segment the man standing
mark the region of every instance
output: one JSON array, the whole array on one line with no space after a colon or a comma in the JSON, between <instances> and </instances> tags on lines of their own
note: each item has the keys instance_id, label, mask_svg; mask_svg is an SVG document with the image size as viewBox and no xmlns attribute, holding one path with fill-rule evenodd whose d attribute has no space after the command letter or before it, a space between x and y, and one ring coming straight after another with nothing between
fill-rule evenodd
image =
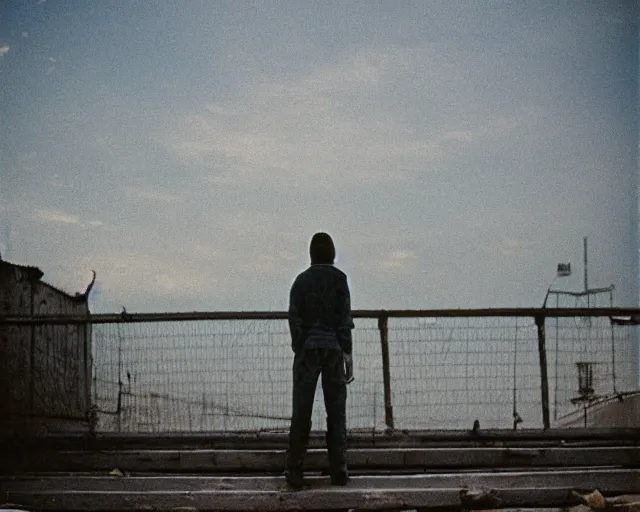
<instances>
[{"instance_id":1,"label":"man standing","mask_svg":"<svg viewBox=\"0 0 640 512\"><path fill-rule=\"evenodd\" d=\"M327 417L327 429L326 436L332 485L345 485L348 480L346 457L346 373L352 374L352 344L351 331L354 327L351 314L350 293L346 275L334 266L335 248L331 237L325 233L316 233L312 238L310 245L311 266L296 277L290 292L289 315L292 349L295 353L293 367L293 407L286 460L286 480L291 487L299 489L303 482L303 464L309 437L313 404L318 377L322 374L322 386Z\"/></svg>"}]
</instances>

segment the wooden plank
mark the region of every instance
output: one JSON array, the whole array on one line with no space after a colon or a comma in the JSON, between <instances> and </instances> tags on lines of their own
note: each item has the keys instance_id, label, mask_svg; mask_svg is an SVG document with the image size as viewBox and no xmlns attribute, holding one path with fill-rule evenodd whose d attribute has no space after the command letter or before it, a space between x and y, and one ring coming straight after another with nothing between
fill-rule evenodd
<instances>
[{"instance_id":1,"label":"wooden plank","mask_svg":"<svg viewBox=\"0 0 640 512\"><path fill-rule=\"evenodd\" d=\"M80 511L87 510L116 511L143 510L179 510L183 512L208 511L237 511L256 510L269 511L292 510L343 510L354 508L362 510L373 509L392 509L424 506L430 503L451 507L460 504L459 492L455 489L437 490L404 492L392 491L347 491L337 492L332 490L312 491L302 491L295 493L239 491L226 493L214 491L141 493L137 492L115 492L105 493L66 491L67 492L7 493L6 500L11 503L17 503L26 508L45 511L50 510Z\"/></svg>"},{"instance_id":2,"label":"wooden plank","mask_svg":"<svg viewBox=\"0 0 640 512\"><path fill-rule=\"evenodd\" d=\"M270 511L301 510L346 510L350 509L367 510L415 509L426 510L459 509L464 507L463 498L465 488L395 489L372 489L326 488L294 492L262 491L233 491L229 492L212 490L192 491L173 491L141 492L129 491L109 492L75 491L7 492L6 501L19 504L28 509L47 511L61 510L72 511L98 510L107 511L159 510L188 512L205 511L236 511L257 510ZM576 504L575 498L571 496L569 488L563 487L548 488L515 488L497 489L494 495L500 502L500 507L563 507Z\"/></svg>"},{"instance_id":3,"label":"wooden plank","mask_svg":"<svg viewBox=\"0 0 640 512\"><path fill-rule=\"evenodd\" d=\"M348 486L351 489L422 489L445 488L523 488L562 487L587 490L599 489L602 493L629 493L640 492L640 469L620 470L597 470L538 472L481 472L387 476L354 476ZM0 492L12 492L61 491L65 490L106 492L111 491L151 492L162 491L203 491L208 490L231 491L279 491L283 489L284 476L266 476L250 477L186 476L174 475L170 476L124 477L94 476L36 476L5 476L0 483ZM312 488L326 487L329 482L328 477L310 477L306 480Z\"/></svg>"},{"instance_id":4,"label":"wooden plank","mask_svg":"<svg viewBox=\"0 0 640 512\"><path fill-rule=\"evenodd\" d=\"M452 447L458 443L464 446L479 446L483 445L537 443L541 445L550 445L568 442L581 442L614 444L640 442L640 428L577 428L573 429L551 429L544 431L537 429L512 431L508 430L481 430L475 433L468 431L415 431L397 430L390 432L381 431L349 432L348 441L350 447L421 447L440 444ZM2 450L38 448L112 449L161 447L166 448L247 448L274 449L286 447L288 440L288 431L279 431L166 433L161 434L145 433L99 433L94 435L63 433L34 438L15 438L1 444ZM325 447L325 432L313 431L310 436L310 447Z\"/></svg>"},{"instance_id":5,"label":"wooden plank","mask_svg":"<svg viewBox=\"0 0 640 512\"><path fill-rule=\"evenodd\" d=\"M32 470L49 471L92 471L109 470L116 467L132 472L158 471L163 472L208 472L280 471L284 470L285 450L113 450L109 451L33 451L5 456L0 463L0 469L9 472ZM353 469L372 469L377 468L406 469L542 467L599 466L615 466L636 467L640 465L640 447L636 446L623 447L561 448L464 448L352 449L348 451L348 464ZM313 449L308 451L304 467L309 470L323 470L328 464L326 450Z\"/></svg>"}]
</instances>

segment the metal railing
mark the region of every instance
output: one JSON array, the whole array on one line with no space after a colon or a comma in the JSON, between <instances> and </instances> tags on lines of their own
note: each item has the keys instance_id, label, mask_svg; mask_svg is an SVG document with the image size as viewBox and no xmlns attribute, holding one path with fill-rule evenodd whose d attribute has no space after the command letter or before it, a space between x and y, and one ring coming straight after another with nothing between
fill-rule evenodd
<instances>
[{"instance_id":1,"label":"metal railing","mask_svg":"<svg viewBox=\"0 0 640 512\"><path fill-rule=\"evenodd\" d=\"M476 419L482 428L548 428L594 402L638 390L638 339L635 319L640 318L640 308L598 308L430 310L355 310L354 351L356 381L349 386L348 417L349 429L471 429ZM226 430L287 429L290 412L291 356L286 312L127 313L77 317L0 318L0 328L10 324L20 330L46 325L90 325L92 334L93 380L91 401L99 419L98 430L125 432L184 432ZM313 425L323 425L321 396L318 392Z\"/></svg>"}]
</instances>

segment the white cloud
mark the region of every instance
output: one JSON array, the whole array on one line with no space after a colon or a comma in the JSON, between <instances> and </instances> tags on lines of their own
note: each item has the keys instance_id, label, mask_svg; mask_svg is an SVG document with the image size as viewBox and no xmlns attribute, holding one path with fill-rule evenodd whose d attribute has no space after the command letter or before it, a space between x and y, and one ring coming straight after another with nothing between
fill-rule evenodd
<instances>
[{"instance_id":1,"label":"white cloud","mask_svg":"<svg viewBox=\"0 0 640 512\"><path fill-rule=\"evenodd\" d=\"M346 185L410 180L415 176L454 162L465 149L511 135L514 129L531 121L537 113L535 109L514 112L491 109L473 116L468 116L469 105L443 106L444 100L450 101L450 84L462 81L443 51L426 48L394 48L378 53L358 53L333 64L316 68L303 77L263 79L245 90L240 90L234 102L205 104L202 112L180 117L164 139L165 144L181 159L210 171L207 182L252 185L276 181L281 185L300 187L312 183L316 186L339 181ZM403 89L417 81L425 87ZM456 59L469 58L455 54Z\"/></svg>"},{"instance_id":2,"label":"white cloud","mask_svg":"<svg viewBox=\"0 0 640 512\"><path fill-rule=\"evenodd\" d=\"M204 108L206 111L212 114L222 116L232 116L236 114L233 111L229 110L222 106L214 103L206 104Z\"/></svg>"},{"instance_id":3,"label":"white cloud","mask_svg":"<svg viewBox=\"0 0 640 512\"><path fill-rule=\"evenodd\" d=\"M161 251L122 247L98 251L85 255L76 263L77 267L95 269L100 279L104 301L120 303L125 305L142 297L166 297L174 299L220 293L224 290L215 268L219 263L218 250L214 246L194 245L187 251L181 251L167 246Z\"/></svg>"},{"instance_id":4,"label":"white cloud","mask_svg":"<svg viewBox=\"0 0 640 512\"><path fill-rule=\"evenodd\" d=\"M454 130L443 133L440 139L443 141L462 142L473 142L474 139L473 132L468 130L464 131L465 130Z\"/></svg>"},{"instance_id":5,"label":"white cloud","mask_svg":"<svg viewBox=\"0 0 640 512\"><path fill-rule=\"evenodd\" d=\"M21 34L22 38L28 38L29 33L27 31L23 31Z\"/></svg>"},{"instance_id":6,"label":"white cloud","mask_svg":"<svg viewBox=\"0 0 640 512\"><path fill-rule=\"evenodd\" d=\"M41 210L36 213L36 218L42 221L55 223L68 224L80 224L80 221L78 217L73 215L70 215L60 211L45 210Z\"/></svg>"},{"instance_id":7,"label":"white cloud","mask_svg":"<svg viewBox=\"0 0 640 512\"><path fill-rule=\"evenodd\" d=\"M290 261L294 261L298 260L299 256L299 255L293 253L288 251L281 251L279 254L279 258L283 260Z\"/></svg>"},{"instance_id":8,"label":"white cloud","mask_svg":"<svg viewBox=\"0 0 640 512\"><path fill-rule=\"evenodd\" d=\"M385 93L399 73L407 72L413 53L393 50L387 53L355 55L336 65L322 67L297 80L265 81L248 91L234 104L206 104L203 113L183 117L164 142L180 157L211 169L210 182L254 183L266 180L307 177L321 183L338 180L352 182L402 179L428 164L448 158L453 149L450 144L472 142L471 132L462 130L438 130L436 126L432 135L411 132L400 119L393 119L383 105Z\"/></svg>"},{"instance_id":9,"label":"white cloud","mask_svg":"<svg viewBox=\"0 0 640 512\"><path fill-rule=\"evenodd\" d=\"M7 45L1 45L0 48L0 58L1 58L6 54L8 53L10 47Z\"/></svg>"},{"instance_id":10,"label":"white cloud","mask_svg":"<svg viewBox=\"0 0 640 512\"><path fill-rule=\"evenodd\" d=\"M154 201L168 203L175 203L180 201L183 199L181 197L176 195L156 190L148 189L136 188L132 188L127 191L127 196L134 199Z\"/></svg>"},{"instance_id":11,"label":"white cloud","mask_svg":"<svg viewBox=\"0 0 640 512\"><path fill-rule=\"evenodd\" d=\"M414 251L402 249L397 249L388 254L381 264L382 268L388 270L403 270L410 266L416 258Z\"/></svg>"},{"instance_id":12,"label":"white cloud","mask_svg":"<svg viewBox=\"0 0 640 512\"><path fill-rule=\"evenodd\" d=\"M389 54L382 53L378 54L370 53L360 53L347 57L341 64L324 66L302 79L299 84L302 89L325 93L363 92L363 89L374 88L380 85L382 81L395 63Z\"/></svg>"},{"instance_id":13,"label":"white cloud","mask_svg":"<svg viewBox=\"0 0 640 512\"><path fill-rule=\"evenodd\" d=\"M41 222L78 226L82 228L88 228L95 229L104 227L104 223L99 220L84 221L77 216L73 215L57 210L37 210L34 215L35 219Z\"/></svg>"},{"instance_id":14,"label":"white cloud","mask_svg":"<svg viewBox=\"0 0 640 512\"><path fill-rule=\"evenodd\" d=\"M514 254L530 248L532 247L532 243L526 240L514 238L505 238L500 241L499 247L499 251L502 255L506 256L510 256Z\"/></svg>"},{"instance_id":15,"label":"white cloud","mask_svg":"<svg viewBox=\"0 0 640 512\"><path fill-rule=\"evenodd\" d=\"M255 294L253 307L281 308L286 300L287 291L266 298L262 288L270 289L270 282L277 282L279 286L287 286L295 275L307 262L307 254L304 240L300 241L300 233L290 234L274 217L252 211L221 214L206 233L189 239L189 243L168 237L161 247L142 236L119 242L114 248L102 244L79 256L73 263L75 269L96 269L103 289L102 301L105 307L116 308L123 304L151 310L157 307L143 301L156 300L164 304L208 304L209 309L229 309L246 307L247 294ZM173 307L162 305L162 309Z\"/></svg>"}]
</instances>

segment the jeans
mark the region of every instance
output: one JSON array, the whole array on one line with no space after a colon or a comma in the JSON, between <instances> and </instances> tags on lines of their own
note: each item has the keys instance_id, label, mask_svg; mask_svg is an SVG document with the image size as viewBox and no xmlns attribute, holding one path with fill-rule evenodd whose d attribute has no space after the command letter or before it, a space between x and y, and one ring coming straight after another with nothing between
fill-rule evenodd
<instances>
[{"instance_id":1,"label":"jeans","mask_svg":"<svg viewBox=\"0 0 640 512\"><path fill-rule=\"evenodd\" d=\"M302 473L304 459L308 445L313 404L318 378L322 374L322 385L327 421L326 439L329 458L329 468L332 476L347 471L346 456L347 443L346 428L346 384L343 355L341 350L321 348L307 348L303 347L295 354L293 366L293 407L289 437L289 446L286 457L286 471L291 472Z\"/></svg>"}]
</instances>

